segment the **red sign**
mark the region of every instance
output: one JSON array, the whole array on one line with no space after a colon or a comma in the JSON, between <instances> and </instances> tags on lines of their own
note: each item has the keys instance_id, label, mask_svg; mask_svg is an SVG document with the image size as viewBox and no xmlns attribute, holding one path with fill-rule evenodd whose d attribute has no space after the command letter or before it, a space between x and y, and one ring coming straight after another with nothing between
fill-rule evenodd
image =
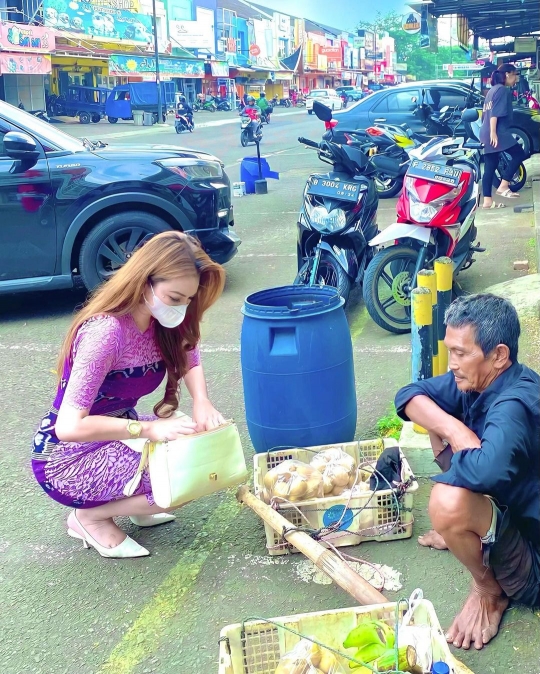
<instances>
[{"instance_id":1,"label":"red sign","mask_svg":"<svg viewBox=\"0 0 540 674\"><path fill-rule=\"evenodd\" d=\"M51 57L46 55L36 54L28 54L0 52L0 73L4 75L9 74L50 74L52 69L51 64Z\"/></svg>"},{"instance_id":2,"label":"red sign","mask_svg":"<svg viewBox=\"0 0 540 674\"><path fill-rule=\"evenodd\" d=\"M18 51L28 53L49 53L55 50L55 35L52 29L41 26L36 26L13 23L5 22L7 23L0 23L0 50L12 52Z\"/></svg>"},{"instance_id":3,"label":"red sign","mask_svg":"<svg viewBox=\"0 0 540 674\"><path fill-rule=\"evenodd\" d=\"M320 47L319 52L322 56L323 55L327 56L328 60L336 61L337 60L341 61L342 57L342 51L341 47Z\"/></svg>"},{"instance_id":4,"label":"red sign","mask_svg":"<svg viewBox=\"0 0 540 674\"><path fill-rule=\"evenodd\" d=\"M250 55L255 56L259 56L261 52L261 51L260 47L256 44L251 44L249 48L249 51Z\"/></svg>"}]
</instances>

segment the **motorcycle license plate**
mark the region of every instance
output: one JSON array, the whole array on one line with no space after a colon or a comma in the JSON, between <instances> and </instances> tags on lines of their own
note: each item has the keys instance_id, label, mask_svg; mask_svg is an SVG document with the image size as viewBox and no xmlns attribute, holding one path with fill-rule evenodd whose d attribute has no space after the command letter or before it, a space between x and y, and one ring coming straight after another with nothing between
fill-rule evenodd
<instances>
[{"instance_id":1,"label":"motorcycle license plate","mask_svg":"<svg viewBox=\"0 0 540 674\"><path fill-rule=\"evenodd\" d=\"M410 165L406 175L410 176L420 178L457 187L462 175L462 170L450 166L414 159L410 163Z\"/></svg>"},{"instance_id":2,"label":"motorcycle license plate","mask_svg":"<svg viewBox=\"0 0 540 674\"><path fill-rule=\"evenodd\" d=\"M312 178L307 193L318 196L334 198L347 201L357 201L360 187L358 183L316 178Z\"/></svg>"}]
</instances>

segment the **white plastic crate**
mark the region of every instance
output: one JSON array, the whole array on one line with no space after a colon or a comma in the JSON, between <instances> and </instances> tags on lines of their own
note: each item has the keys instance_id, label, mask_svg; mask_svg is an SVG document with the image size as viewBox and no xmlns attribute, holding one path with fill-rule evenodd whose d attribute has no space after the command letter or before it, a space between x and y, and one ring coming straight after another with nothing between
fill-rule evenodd
<instances>
[{"instance_id":1,"label":"white plastic crate","mask_svg":"<svg viewBox=\"0 0 540 674\"><path fill-rule=\"evenodd\" d=\"M349 499L343 496L330 496L297 502L292 506L285 504L279 504L279 513L289 521L294 527L318 530L327 525L328 520L338 521L344 508L348 503L348 511L343 518L340 530L326 535L320 540L329 542L336 547L356 545L364 541L388 541L412 537L414 493L418 490L418 484L415 479L402 496L398 510L394 492L390 489L373 492L366 492L361 496ZM280 450L254 455L254 494L261 499L264 477L269 470L283 461L293 459L308 463L318 451L331 448L339 448L353 457L358 462L375 461L386 447L398 446L397 440L389 439L375 439L299 449ZM268 524L264 523L269 555L280 555L298 551L287 543ZM408 462L402 454L402 471L406 474L411 474Z\"/></svg>"},{"instance_id":2,"label":"white plastic crate","mask_svg":"<svg viewBox=\"0 0 540 674\"><path fill-rule=\"evenodd\" d=\"M220 633L218 674L274 674L281 657L292 649L301 638L264 620L226 626ZM347 634L365 619L385 620L390 626L395 627L395 603L355 607L273 618L271 621L290 628L305 636L313 638L330 647L342 652L344 651L342 644ZM431 626L435 634L432 639L432 656L434 661L442 661L449 665L451 674L457 674L461 671L450 652L433 606L429 601L422 599L415 610L412 624ZM404 602L399 608L399 619L403 617L407 606ZM347 660L343 658L344 668L348 671ZM347 654L354 655L354 650L350 649Z\"/></svg>"}]
</instances>

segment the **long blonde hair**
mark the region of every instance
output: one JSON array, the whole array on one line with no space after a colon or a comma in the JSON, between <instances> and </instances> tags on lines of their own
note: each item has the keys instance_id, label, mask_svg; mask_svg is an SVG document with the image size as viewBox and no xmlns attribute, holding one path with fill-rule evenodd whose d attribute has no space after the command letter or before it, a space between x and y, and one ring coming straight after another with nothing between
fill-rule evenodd
<instances>
[{"instance_id":1,"label":"long blonde hair","mask_svg":"<svg viewBox=\"0 0 540 674\"><path fill-rule=\"evenodd\" d=\"M221 295L225 281L225 271L220 265L212 261L194 237L175 231L170 231L156 235L137 251L109 280L98 287L75 317L69 329L60 352L57 368L59 380L63 376L65 365L73 362L73 344L79 329L84 322L97 315L122 316L134 312L140 303L148 282L157 282L189 275L196 275L200 278L198 290L188 307L185 320L177 328L165 328L155 321L156 340L166 366L167 379L164 397L154 408L155 415L170 416L178 407L178 383L187 371L187 351L194 349L200 340L200 324L203 314Z\"/></svg>"}]
</instances>

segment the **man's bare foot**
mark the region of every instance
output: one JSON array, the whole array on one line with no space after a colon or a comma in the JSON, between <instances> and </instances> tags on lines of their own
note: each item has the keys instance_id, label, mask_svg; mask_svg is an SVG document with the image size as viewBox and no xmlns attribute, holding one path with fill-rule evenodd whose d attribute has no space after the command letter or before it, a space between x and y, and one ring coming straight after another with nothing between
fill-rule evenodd
<instances>
[{"instance_id":1,"label":"man's bare foot","mask_svg":"<svg viewBox=\"0 0 540 674\"><path fill-rule=\"evenodd\" d=\"M418 540L419 544L425 547L430 547L439 550L447 550L448 548L442 536L434 530L430 530L427 534L419 537Z\"/></svg>"},{"instance_id":2,"label":"man's bare foot","mask_svg":"<svg viewBox=\"0 0 540 674\"><path fill-rule=\"evenodd\" d=\"M497 635L502 617L509 603L509 598L482 593L483 592L474 585L461 611L455 619L446 636L447 641L457 648L469 649L472 643L479 650Z\"/></svg>"}]
</instances>

